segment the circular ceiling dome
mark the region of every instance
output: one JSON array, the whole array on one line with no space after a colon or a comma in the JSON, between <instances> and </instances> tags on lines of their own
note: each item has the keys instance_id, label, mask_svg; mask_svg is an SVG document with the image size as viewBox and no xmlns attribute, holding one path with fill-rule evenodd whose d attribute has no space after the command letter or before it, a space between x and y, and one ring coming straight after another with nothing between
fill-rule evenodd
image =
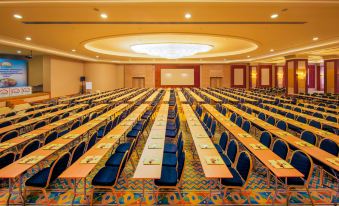
<instances>
[{"instance_id":1,"label":"circular ceiling dome","mask_svg":"<svg viewBox=\"0 0 339 206\"><path fill-rule=\"evenodd\" d=\"M153 58L158 57L163 58L167 58L165 52L162 50L170 47L171 47L172 56L176 56L178 58L202 58L221 57L246 53L257 49L258 45L253 41L241 38L228 36L223 36L203 34L194 34L172 33L157 33L155 34L143 34L131 35L113 36L94 39L84 42L84 47L89 50L95 52L108 55L125 57L148 58ZM196 52L196 50L187 52L187 55L173 54L173 45L191 45L191 48L185 48L181 51L194 48L192 45L207 45L211 48L207 50L203 50ZM157 49L158 53L154 52L138 52L134 49L136 45L161 45L163 49ZM167 45L167 47L162 46Z\"/></svg>"}]
</instances>

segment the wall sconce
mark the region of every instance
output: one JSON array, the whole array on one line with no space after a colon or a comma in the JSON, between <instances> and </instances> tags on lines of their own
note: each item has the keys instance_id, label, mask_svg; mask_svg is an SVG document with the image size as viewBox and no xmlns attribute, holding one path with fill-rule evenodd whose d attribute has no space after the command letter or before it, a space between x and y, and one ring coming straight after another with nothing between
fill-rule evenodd
<instances>
[{"instance_id":1,"label":"wall sconce","mask_svg":"<svg viewBox=\"0 0 339 206\"><path fill-rule=\"evenodd\" d=\"M283 78L283 73L277 73L277 77L280 79L281 78Z\"/></svg>"},{"instance_id":2,"label":"wall sconce","mask_svg":"<svg viewBox=\"0 0 339 206\"><path fill-rule=\"evenodd\" d=\"M252 78L256 78L257 77L257 73L256 72L252 72L251 75Z\"/></svg>"},{"instance_id":3,"label":"wall sconce","mask_svg":"<svg viewBox=\"0 0 339 206\"><path fill-rule=\"evenodd\" d=\"M297 74L298 79L305 79L306 75L305 72L301 71L299 71L295 74Z\"/></svg>"}]
</instances>

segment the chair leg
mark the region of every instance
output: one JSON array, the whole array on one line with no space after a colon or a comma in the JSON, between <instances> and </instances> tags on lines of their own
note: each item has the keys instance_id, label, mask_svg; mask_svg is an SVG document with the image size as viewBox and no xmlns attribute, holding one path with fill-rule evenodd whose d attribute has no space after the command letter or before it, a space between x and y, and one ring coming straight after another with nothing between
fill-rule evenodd
<instances>
[{"instance_id":1,"label":"chair leg","mask_svg":"<svg viewBox=\"0 0 339 206\"><path fill-rule=\"evenodd\" d=\"M113 187L112 189L112 194L115 198L116 200L116 204L119 205L119 200L117 195Z\"/></svg>"},{"instance_id":2,"label":"chair leg","mask_svg":"<svg viewBox=\"0 0 339 206\"><path fill-rule=\"evenodd\" d=\"M46 202L47 205L49 205L49 201L46 189L42 189L42 191L44 195Z\"/></svg>"},{"instance_id":3,"label":"chair leg","mask_svg":"<svg viewBox=\"0 0 339 206\"><path fill-rule=\"evenodd\" d=\"M174 188L176 189L179 195L180 200L183 200L183 197L179 188L178 187Z\"/></svg>"},{"instance_id":4,"label":"chair leg","mask_svg":"<svg viewBox=\"0 0 339 206\"><path fill-rule=\"evenodd\" d=\"M90 206L94 205L93 204L94 194L94 189L93 187L90 191L89 195L90 199Z\"/></svg>"},{"instance_id":5,"label":"chair leg","mask_svg":"<svg viewBox=\"0 0 339 206\"><path fill-rule=\"evenodd\" d=\"M228 191L227 186L224 190L224 193L222 198L222 202L224 205L225 201L225 200L227 196L227 189Z\"/></svg>"},{"instance_id":6,"label":"chair leg","mask_svg":"<svg viewBox=\"0 0 339 206\"><path fill-rule=\"evenodd\" d=\"M314 203L310 192L307 186L306 189L306 190L308 194L311 201L311 204L314 205Z\"/></svg>"}]
</instances>

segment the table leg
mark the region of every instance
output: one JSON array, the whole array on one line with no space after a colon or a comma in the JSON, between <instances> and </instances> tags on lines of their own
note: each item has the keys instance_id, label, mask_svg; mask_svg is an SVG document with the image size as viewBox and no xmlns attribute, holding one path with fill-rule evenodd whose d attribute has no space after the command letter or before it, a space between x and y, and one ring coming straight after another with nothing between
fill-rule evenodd
<instances>
[{"instance_id":1,"label":"table leg","mask_svg":"<svg viewBox=\"0 0 339 206\"><path fill-rule=\"evenodd\" d=\"M25 205L25 200L22 193L23 178L22 174L19 179L19 194L22 201L22 204Z\"/></svg>"},{"instance_id":2,"label":"table leg","mask_svg":"<svg viewBox=\"0 0 339 206\"><path fill-rule=\"evenodd\" d=\"M77 181L77 179L75 178L73 179L74 183L73 186L74 184L73 188L73 192L74 194L72 200L71 205L73 205L76 195Z\"/></svg>"},{"instance_id":3,"label":"table leg","mask_svg":"<svg viewBox=\"0 0 339 206\"><path fill-rule=\"evenodd\" d=\"M8 191L9 189L9 195L7 199L6 205L9 205L9 202L12 195L13 188L14 182L12 184L12 179L9 179L9 186Z\"/></svg>"},{"instance_id":4,"label":"table leg","mask_svg":"<svg viewBox=\"0 0 339 206\"><path fill-rule=\"evenodd\" d=\"M86 176L84 179L84 184L83 188L84 192L83 190L84 194L84 200L88 201L90 199L87 198L86 189Z\"/></svg>"},{"instance_id":5,"label":"table leg","mask_svg":"<svg viewBox=\"0 0 339 206\"><path fill-rule=\"evenodd\" d=\"M274 190L275 193L272 200L272 206L274 205L274 202L277 196L278 185L278 181L276 175L275 177L275 192Z\"/></svg>"}]
</instances>

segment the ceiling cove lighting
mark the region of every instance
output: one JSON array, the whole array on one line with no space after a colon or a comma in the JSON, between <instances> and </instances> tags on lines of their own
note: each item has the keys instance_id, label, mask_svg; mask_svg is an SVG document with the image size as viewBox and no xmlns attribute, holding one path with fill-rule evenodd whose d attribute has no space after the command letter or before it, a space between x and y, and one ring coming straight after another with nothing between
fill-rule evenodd
<instances>
[{"instance_id":1,"label":"ceiling cove lighting","mask_svg":"<svg viewBox=\"0 0 339 206\"><path fill-rule=\"evenodd\" d=\"M279 15L275 13L276 14L272 14L271 17L271 19L275 19L279 17Z\"/></svg>"},{"instance_id":2,"label":"ceiling cove lighting","mask_svg":"<svg viewBox=\"0 0 339 206\"><path fill-rule=\"evenodd\" d=\"M132 45L131 48L134 52L139 53L146 54L150 56L159 57L169 59L177 59L192 56L198 53L207 52L209 51L214 47L209 45L203 44L180 43L157 43L155 44L144 44Z\"/></svg>"},{"instance_id":3,"label":"ceiling cove lighting","mask_svg":"<svg viewBox=\"0 0 339 206\"><path fill-rule=\"evenodd\" d=\"M190 19L192 16L190 13L186 13L185 16L186 19Z\"/></svg>"},{"instance_id":4,"label":"ceiling cove lighting","mask_svg":"<svg viewBox=\"0 0 339 206\"><path fill-rule=\"evenodd\" d=\"M18 14L14 14L13 17L17 19L22 19L24 17L22 15Z\"/></svg>"}]
</instances>

